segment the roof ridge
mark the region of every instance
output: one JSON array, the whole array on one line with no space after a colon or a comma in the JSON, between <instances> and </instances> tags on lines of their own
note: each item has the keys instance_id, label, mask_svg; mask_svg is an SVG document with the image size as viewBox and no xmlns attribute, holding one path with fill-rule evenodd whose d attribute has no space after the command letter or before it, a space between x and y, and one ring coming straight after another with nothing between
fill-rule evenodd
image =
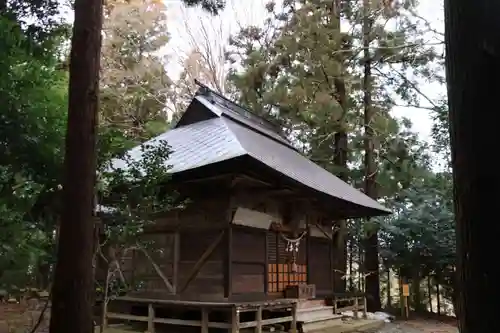
<instances>
[{"instance_id":1,"label":"roof ridge","mask_svg":"<svg viewBox=\"0 0 500 333\"><path fill-rule=\"evenodd\" d=\"M288 148L298 152L297 148L293 146L293 144L287 139L279 135L279 139L260 129L257 129L235 118L227 114L223 113L219 116L219 118L223 118L235 123L246 128L251 131L263 136L278 143L287 147ZM230 126L228 128L231 130Z\"/></svg>"},{"instance_id":2,"label":"roof ridge","mask_svg":"<svg viewBox=\"0 0 500 333\"><path fill-rule=\"evenodd\" d=\"M269 129L274 131L281 136L281 132L278 126L269 120L262 116L256 113L252 110L241 105L231 100L222 94L214 90L195 79L195 83L200 87L195 95L202 95L208 98L214 103L222 106L233 112L248 118L249 120L257 122L260 125L266 126ZM231 108L231 106L237 109Z\"/></svg>"}]
</instances>

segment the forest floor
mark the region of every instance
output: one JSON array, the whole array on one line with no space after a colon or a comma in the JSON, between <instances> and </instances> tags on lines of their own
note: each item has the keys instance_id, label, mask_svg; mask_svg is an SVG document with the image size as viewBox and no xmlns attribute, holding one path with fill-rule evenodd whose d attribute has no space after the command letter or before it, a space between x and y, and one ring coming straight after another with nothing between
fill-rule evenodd
<instances>
[{"instance_id":1,"label":"forest floor","mask_svg":"<svg viewBox=\"0 0 500 333\"><path fill-rule=\"evenodd\" d=\"M441 322L433 320L425 319L415 319L417 320L401 321L397 321L392 323L388 323L373 333L458 333L458 327Z\"/></svg>"}]
</instances>

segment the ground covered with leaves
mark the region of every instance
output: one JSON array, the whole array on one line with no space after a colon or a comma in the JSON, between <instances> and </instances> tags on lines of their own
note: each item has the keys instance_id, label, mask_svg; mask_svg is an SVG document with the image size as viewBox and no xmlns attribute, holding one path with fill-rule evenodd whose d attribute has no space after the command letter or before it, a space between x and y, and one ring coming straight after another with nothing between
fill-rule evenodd
<instances>
[{"instance_id":1,"label":"ground covered with leaves","mask_svg":"<svg viewBox=\"0 0 500 333\"><path fill-rule=\"evenodd\" d=\"M375 333L458 333L458 328L455 326L440 322L431 320L413 320L406 322L398 322L387 324L382 328Z\"/></svg>"},{"instance_id":2,"label":"ground covered with leaves","mask_svg":"<svg viewBox=\"0 0 500 333\"><path fill-rule=\"evenodd\" d=\"M39 302L36 303L32 302L31 303L21 304L0 304L0 333L43 333L48 332L49 322L49 316L45 315L42 319L35 332L33 330L39 320L43 305Z\"/></svg>"}]
</instances>

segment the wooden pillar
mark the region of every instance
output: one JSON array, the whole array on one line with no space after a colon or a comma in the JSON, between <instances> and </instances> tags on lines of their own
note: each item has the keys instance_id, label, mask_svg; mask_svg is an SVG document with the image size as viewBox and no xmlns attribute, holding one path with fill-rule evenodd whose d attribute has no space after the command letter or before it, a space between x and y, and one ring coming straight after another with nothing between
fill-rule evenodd
<instances>
[{"instance_id":1,"label":"wooden pillar","mask_svg":"<svg viewBox=\"0 0 500 333\"><path fill-rule=\"evenodd\" d=\"M201 311L201 333L208 333L209 325L208 327L209 319L209 313L207 308L203 307Z\"/></svg>"},{"instance_id":2,"label":"wooden pillar","mask_svg":"<svg viewBox=\"0 0 500 333\"><path fill-rule=\"evenodd\" d=\"M359 318L358 311L359 304L358 299L358 297L355 297L354 300L354 311L353 309L354 318L357 319Z\"/></svg>"},{"instance_id":3,"label":"wooden pillar","mask_svg":"<svg viewBox=\"0 0 500 333\"><path fill-rule=\"evenodd\" d=\"M155 332L154 321L155 314L153 304L150 303L148 306L148 333L153 333Z\"/></svg>"},{"instance_id":4,"label":"wooden pillar","mask_svg":"<svg viewBox=\"0 0 500 333\"><path fill-rule=\"evenodd\" d=\"M172 262L173 268L172 270L173 274L172 280L173 290L173 294L177 294L179 287L178 277L179 273L179 269L180 249L180 234L177 230L174 235L173 254L173 264Z\"/></svg>"},{"instance_id":5,"label":"wooden pillar","mask_svg":"<svg viewBox=\"0 0 500 333\"><path fill-rule=\"evenodd\" d=\"M363 310L362 308L363 314L363 319L367 319L367 301L366 296L362 298L363 300Z\"/></svg>"},{"instance_id":6,"label":"wooden pillar","mask_svg":"<svg viewBox=\"0 0 500 333\"><path fill-rule=\"evenodd\" d=\"M292 318L291 327L290 329L291 333L297 333L297 313L298 303L293 303L292 308Z\"/></svg>"},{"instance_id":7,"label":"wooden pillar","mask_svg":"<svg viewBox=\"0 0 500 333\"><path fill-rule=\"evenodd\" d=\"M256 322L257 324L255 328L255 333L262 333L262 308L260 305L257 309L256 314Z\"/></svg>"},{"instance_id":8,"label":"wooden pillar","mask_svg":"<svg viewBox=\"0 0 500 333\"><path fill-rule=\"evenodd\" d=\"M309 285L311 283L310 278L310 252L311 228L310 221L311 217L308 216L306 219L306 232L307 232L305 236L306 246L306 281Z\"/></svg>"},{"instance_id":9,"label":"wooden pillar","mask_svg":"<svg viewBox=\"0 0 500 333\"><path fill-rule=\"evenodd\" d=\"M233 209L233 198L230 190L232 185L229 185L229 195L227 198L226 218L227 228L225 234L225 241L223 246L225 254L223 267L224 271L224 298L229 299L232 295L232 268L233 254L232 256L233 248L232 244L233 232L233 226L232 222L234 215L235 211Z\"/></svg>"},{"instance_id":10,"label":"wooden pillar","mask_svg":"<svg viewBox=\"0 0 500 333\"><path fill-rule=\"evenodd\" d=\"M239 309L238 309L235 307L232 308L231 323L231 333L239 333L240 316Z\"/></svg>"},{"instance_id":11,"label":"wooden pillar","mask_svg":"<svg viewBox=\"0 0 500 333\"><path fill-rule=\"evenodd\" d=\"M264 230L265 244L265 251L264 266L265 264L264 271L264 291L266 295L269 291L269 251L268 236L269 232L268 230Z\"/></svg>"},{"instance_id":12,"label":"wooden pillar","mask_svg":"<svg viewBox=\"0 0 500 333\"><path fill-rule=\"evenodd\" d=\"M335 290L335 274L334 269L336 268L335 265L335 247L336 249L335 243L335 239L333 231L334 223L333 221L330 230L331 228L331 239L329 243L330 245L330 269L331 289L332 294Z\"/></svg>"},{"instance_id":13,"label":"wooden pillar","mask_svg":"<svg viewBox=\"0 0 500 333\"><path fill-rule=\"evenodd\" d=\"M232 242L232 233L233 229L232 227L232 223L230 223L227 228L225 235L225 246L226 250L224 264L224 297L228 299L232 296L232 263L233 257L232 253L233 249Z\"/></svg>"}]
</instances>

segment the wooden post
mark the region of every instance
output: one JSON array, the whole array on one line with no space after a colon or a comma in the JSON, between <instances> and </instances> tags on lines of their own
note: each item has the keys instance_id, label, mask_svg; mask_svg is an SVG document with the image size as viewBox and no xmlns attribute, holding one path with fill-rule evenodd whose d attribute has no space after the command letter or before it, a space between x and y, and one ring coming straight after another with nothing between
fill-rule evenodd
<instances>
[{"instance_id":1,"label":"wooden post","mask_svg":"<svg viewBox=\"0 0 500 333\"><path fill-rule=\"evenodd\" d=\"M262 333L262 308L260 305L257 309L256 314L256 320L257 324L255 328L255 333Z\"/></svg>"},{"instance_id":2,"label":"wooden post","mask_svg":"<svg viewBox=\"0 0 500 333\"><path fill-rule=\"evenodd\" d=\"M355 297L354 300L354 311L353 309L354 318L357 319L359 318L358 311L359 304L358 299L358 297Z\"/></svg>"},{"instance_id":3,"label":"wooden post","mask_svg":"<svg viewBox=\"0 0 500 333\"><path fill-rule=\"evenodd\" d=\"M154 308L152 303L148 304L148 332L151 333L155 333L154 323L155 313Z\"/></svg>"},{"instance_id":4,"label":"wooden post","mask_svg":"<svg viewBox=\"0 0 500 333\"><path fill-rule=\"evenodd\" d=\"M269 232L268 230L264 230L265 244L265 263L264 274L265 272L264 279L264 291L266 295L269 291L269 251L268 236Z\"/></svg>"},{"instance_id":5,"label":"wooden post","mask_svg":"<svg viewBox=\"0 0 500 333\"><path fill-rule=\"evenodd\" d=\"M333 237L333 232L332 235L331 239L329 239L330 249L330 265L329 263L330 268L331 292L334 293L335 291L335 268L336 270L335 261L335 237ZM333 230L335 224L332 220L331 230Z\"/></svg>"},{"instance_id":6,"label":"wooden post","mask_svg":"<svg viewBox=\"0 0 500 333\"><path fill-rule=\"evenodd\" d=\"M292 308L292 316L291 329L291 333L297 333L297 313L298 303L293 303Z\"/></svg>"},{"instance_id":7,"label":"wooden post","mask_svg":"<svg viewBox=\"0 0 500 333\"><path fill-rule=\"evenodd\" d=\"M180 252L180 235L178 231L174 233L174 242L173 247L174 245L173 254L173 275L172 279L173 289L173 293L176 294L179 288L178 277L179 264Z\"/></svg>"},{"instance_id":8,"label":"wooden post","mask_svg":"<svg viewBox=\"0 0 500 333\"><path fill-rule=\"evenodd\" d=\"M406 319L409 319L409 297L407 297L409 296L405 297L405 305Z\"/></svg>"},{"instance_id":9,"label":"wooden post","mask_svg":"<svg viewBox=\"0 0 500 333\"><path fill-rule=\"evenodd\" d=\"M402 290L403 304L402 308L403 316L406 320L407 319L409 318L409 306L408 297L410 296L409 289L409 285L407 284L402 284Z\"/></svg>"},{"instance_id":10,"label":"wooden post","mask_svg":"<svg viewBox=\"0 0 500 333\"><path fill-rule=\"evenodd\" d=\"M363 314L363 319L367 319L367 300L365 295L362 299L363 299L363 310L362 308Z\"/></svg>"},{"instance_id":11,"label":"wooden post","mask_svg":"<svg viewBox=\"0 0 500 333\"><path fill-rule=\"evenodd\" d=\"M235 307L232 308L231 325L231 333L239 333L240 316L239 311L240 310Z\"/></svg>"},{"instance_id":12,"label":"wooden post","mask_svg":"<svg viewBox=\"0 0 500 333\"><path fill-rule=\"evenodd\" d=\"M232 223L229 223L226 233L226 256L224 265L225 270L224 275L224 297L228 299L231 297L232 291L232 257L233 259L232 252L233 248L232 243L232 233L233 229L232 227Z\"/></svg>"},{"instance_id":13,"label":"wooden post","mask_svg":"<svg viewBox=\"0 0 500 333\"><path fill-rule=\"evenodd\" d=\"M311 230L310 219L311 219L308 215L306 218L306 232L307 232L305 236L306 246L306 280L307 284L310 284L310 257L310 245L311 237L310 239Z\"/></svg>"},{"instance_id":14,"label":"wooden post","mask_svg":"<svg viewBox=\"0 0 500 333\"><path fill-rule=\"evenodd\" d=\"M225 244L223 245L225 249L225 255L223 264L224 288L224 297L229 300L232 294L232 263L233 257L232 253L233 249L232 239L233 225L233 220L235 211L233 209L233 198L230 190L227 204L228 204L226 211L226 220L227 226L225 238Z\"/></svg>"},{"instance_id":15,"label":"wooden post","mask_svg":"<svg viewBox=\"0 0 500 333\"><path fill-rule=\"evenodd\" d=\"M208 327L209 319L209 313L207 308L203 307L201 311L202 311L201 316L201 333L208 333L208 331L209 325Z\"/></svg>"},{"instance_id":16,"label":"wooden post","mask_svg":"<svg viewBox=\"0 0 500 333\"><path fill-rule=\"evenodd\" d=\"M332 298L333 308L333 314L337 314L337 300L335 294Z\"/></svg>"}]
</instances>

